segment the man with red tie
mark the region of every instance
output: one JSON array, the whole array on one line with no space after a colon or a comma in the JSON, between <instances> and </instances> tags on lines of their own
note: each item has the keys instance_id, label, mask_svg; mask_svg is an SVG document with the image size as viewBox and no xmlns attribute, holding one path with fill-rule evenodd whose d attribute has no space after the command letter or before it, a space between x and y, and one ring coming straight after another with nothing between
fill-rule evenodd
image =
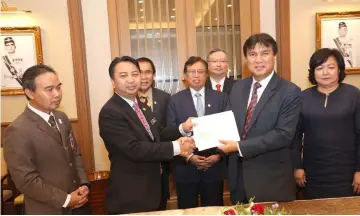
<instances>
[{"instance_id":1,"label":"man with red tie","mask_svg":"<svg viewBox=\"0 0 360 216\"><path fill-rule=\"evenodd\" d=\"M238 202L247 203L251 197L255 197L255 201L259 202L274 201L290 201L295 199L295 191L296 187L291 160L291 143L294 137L300 110L300 88L290 82L279 77L274 70L277 51L277 45L274 39L268 34L263 33L250 36L245 42L243 48L243 52L246 58L247 66L253 75L245 79L237 82L233 87L229 99L236 121L241 141L220 141L225 145L217 147L225 153L231 153L229 156L228 185L230 190L230 196L231 200L234 204Z\"/></svg>"},{"instance_id":2,"label":"man with red tie","mask_svg":"<svg viewBox=\"0 0 360 216\"><path fill-rule=\"evenodd\" d=\"M186 137L182 137L175 141L171 142L162 142L177 134L181 135L178 127L168 127L161 131L163 135L160 142L160 134L155 121L151 122L139 107L137 96L140 86L140 68L138 62L134 59L127 56L115 58L111 63L109 69L109 73L113 87L115 91L113 95L102 108L99 115L99 123L100 135L104 141L106 148L109 153L109 157L111 164L109 184L106 196L105 205L109 214L119 214L140 212L157 211L160 207L162 193L161 184L161 176L163 172L161 164L162 161L170 161L177 155L187 158L192 152L195 147L191 138ZM188 132L189 127L184 123L184 131Z\"/></svg>"},{"instance_id":3,"label":"man with red tie","mask_svg":"<svg viewBox=\"0 0 360 216\"><path fill-rule=\"evenodd\" d=\"M232 86L237 81L227 77L228 69L228 59L227 52L224 50L217 48L215 48L208 53L207 58L208 67L210 76L207 78L205 86L206 88L210 88L214 90L219 92L223 92L229 95L232 87Z\"/></svg>"}]
</instances>

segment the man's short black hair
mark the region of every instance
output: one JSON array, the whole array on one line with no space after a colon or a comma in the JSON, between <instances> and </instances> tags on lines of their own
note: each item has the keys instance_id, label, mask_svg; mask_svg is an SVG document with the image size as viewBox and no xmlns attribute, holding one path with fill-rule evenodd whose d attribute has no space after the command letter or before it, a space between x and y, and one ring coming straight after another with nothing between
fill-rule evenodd
<instances>
[{"instance_id":1,"label":"man's short black hair","mask_svg":"<svg viewBox=\"0 0 360 216\"><path fill-rule=\"evenodd\" d=\"M204 65L206 69L206 73L208 70L208 65L206 61L200 57L198 56L192 56L185 62L184 67L184 71L183 71L185 75L187 72L187 68L188 66L192 66L194 64L198 62L202 62Z\"/></svg>"},{"instance_id":2,"label":"man's short black hair","mask_svg":"<svg viewBox=\"0 0 360 216\"><path fill-rule=\"evenodd\" d=\"M118 63L125 62L129 62L135 65L140 72L140 68L138 62L133 58L129 56L123 56L121 57L117 57L113 59L109 67L109 76L113 79L115 68Z\"/></svg>"},{"instance_id":3,"label":"man's short black hair","mask_svg":"<svg viewBox=\"0 0 360 216\"><path fill-rule=\"evenodd\" d=\"M37 64L39 65L35 65L27 69L24 73L22 77L22 84L23 90L28 89L34 92L36 91L36 87L35 80L39 75L50 72L56 74L55 70L51 67L47 65L41 64ZM26 97L29 99L27 96Z\"/></svg>"},{"instance_id":4,"label":"man's short black hair","mask_svg":"<svg viewBox=\"0 0 360 216\"><path fill-rule=\"evenodd\" d=\"M313 53L313 54L310 59L309 64L309 70L308 79L313 85L317 85L317 83L315 79L315 68L319 66L328 60L329 57L334 57L337 63L339 70L339 78L338 82L340 83L344 80L346 76L345 71L345 64L344 59L340 52L336 49L324 48L322 48Z\"/></svg>"},{"instance_id":5,"label":"man's short black hair","mask_svg":"<svg viewBox=\"0 0 360 216\"><path fill-rule=\"evenodd\" d=\"M245 58L247 55L247 51L254 49L254 48L258 43L265 46L266 47L271 47L274 55L276 55L278 51L277 43L276 42L269 34L263 33L258 33L260 34L255 34L250 36L245 42L243 46L243 51Z\"/></svg>"},{"instance_id":6,"label":"man's short black hair","mask_svg":"<svg viewBox=\"0 0 360 216\"><path fill-rule=\"evenodd\" d=\"M139 58L136 60L138 63L143 62L147 62L151 65L152 69L154 75L156 72L155 66L152 60L148 58L144 57L140 57L142 58Z\"/></svg>"}]
</instances>

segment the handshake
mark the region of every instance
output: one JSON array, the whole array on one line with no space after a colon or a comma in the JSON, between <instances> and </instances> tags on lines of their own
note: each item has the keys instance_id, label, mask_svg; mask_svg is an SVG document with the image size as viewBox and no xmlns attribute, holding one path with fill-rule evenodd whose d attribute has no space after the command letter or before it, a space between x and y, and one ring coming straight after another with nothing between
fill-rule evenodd
<instances>
[{"instance_id":1,"label":"handshake","mask_svg":"<svg viewBox=\"0 0 360 216\"><path fill-rule=\"evenodd\" d=\"M179 155L186 158L193 153L194 149L196 148L195 143L195 142L192 137L182 137L177 140L177 141L180 147L180 153Z\"/></svg>"}]
</instances>

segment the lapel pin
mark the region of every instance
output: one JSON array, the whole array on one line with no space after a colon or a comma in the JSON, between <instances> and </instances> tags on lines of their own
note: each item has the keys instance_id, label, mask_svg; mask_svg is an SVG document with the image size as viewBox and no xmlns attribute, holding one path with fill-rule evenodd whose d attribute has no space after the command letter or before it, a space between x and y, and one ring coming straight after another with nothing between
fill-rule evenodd
<instances>
[{"instance_id":1,"label":"lapel pin","mask_svg":"<svg viewBox=\"0 0 360 216\"><path fill-rule=\"evenodd\" d=\"M58 121L61 125L62 124L62 120L60 119L58 119Z\"/></svg>"},{"instance_id":2,"label":"lapel pin","mask_svg":"<svg viewBox=\"0 0 360 216\"><path fill-rule=\"evenodd\" d=\"M210 103L209 105L208 103L208 107L211 107Z\"/></svg>"},{"instance_id":3,"label":"lapel pin","mask_svg":"<svg viewBox=\"0 0 360 216\"><path fill-rule=\"evenodd\" d=\"M144 112L145 110L146 112L146 108L142 108Z\"/></svg>"},{"instance_id":4,"label":"lapel pin","mask_svg":"<svg viewBox=\"0 0 360 216\"><path fill-rule=\"evenodd\" d=\"M156 124L156 119L154 117L151 121L151 124L154 125Z\"/></svg>"},{"instance_id":5,"label":"lapel pin","mask_svg":"<svg viewBox=\"0 0 360 216\"><path fill-rule=\"evenodd\" d=\"M155 102L154 100L154 104L157 104L156 100Z\"/></svg>"}]
</instances>

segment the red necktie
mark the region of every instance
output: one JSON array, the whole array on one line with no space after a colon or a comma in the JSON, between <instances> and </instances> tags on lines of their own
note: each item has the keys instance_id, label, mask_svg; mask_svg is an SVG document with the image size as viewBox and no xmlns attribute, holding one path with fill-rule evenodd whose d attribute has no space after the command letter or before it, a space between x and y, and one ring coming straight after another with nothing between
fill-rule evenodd
<instances>
[{"instance_id":1,"label":"red necktie","mask_svg":"<svg viewBox=\"0 0 360 216\"><path fill-rule=\"evenodd\" d=\"M154 140L154 137L152 133L149 125L137 102L135 102L133 106L134 109L139 119L148 133L152 140Z\"/></svg>"},{"instance_id":2,"label":"red necktie","mask_svg":"<svg viewBox=\"0 0 360 216\"><path fill-rule=\"evenodd\" d=\"M221 84L216 84L217 91L220 92L221 92Z\"/></svg>"},{"instance_id":3,"label":"red necktie","mask_svg":"<svg viewBox=\"0 0 360 216\"><path fill-rule=\"evenodd\" d=\"M257 89L261 87L261 84L257 82L255 83L254 83L251 100L247 110L246 119L245 117L245 122L241 139L244 140L247 134L251 120L253 112L257 103L258 98L257 93Z\"/></svg>"}]
</instances>

